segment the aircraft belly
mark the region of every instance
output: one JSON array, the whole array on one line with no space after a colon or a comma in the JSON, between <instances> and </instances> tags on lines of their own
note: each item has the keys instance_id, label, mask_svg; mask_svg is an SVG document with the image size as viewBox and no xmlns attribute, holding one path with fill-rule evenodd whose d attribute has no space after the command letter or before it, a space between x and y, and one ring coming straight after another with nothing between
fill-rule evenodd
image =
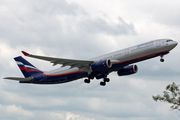
<instances>
[{"instance_id":1,"label":"aircraft belly","mask_svg":"<svg viewBox=\"0 0 180 120\"><path fill-rule=\"evenodd\" d=\"M61 75L57 76L59 75L55 76L47 76L47 79L50 81L42 81L38 84L56 84L69 82L85 77L89 76L88 75L86 72L82 71L83 72L69 74L65 75Z\"/></svg>"}]
</instances>

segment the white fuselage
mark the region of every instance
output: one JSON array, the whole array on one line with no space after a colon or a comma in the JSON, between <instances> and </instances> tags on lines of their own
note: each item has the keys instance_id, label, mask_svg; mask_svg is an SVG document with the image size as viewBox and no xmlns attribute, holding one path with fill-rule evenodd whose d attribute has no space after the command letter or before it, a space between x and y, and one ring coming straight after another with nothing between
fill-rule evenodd
<instances>
[{"instance_id":1,"label":"white fuselage","mask_svg":"<svg viewBox=\"0 0 180 120\"><path fill-rule=\"evenodd\" d=\"M107 59L111 60L113 64L122 63L128 61L136 60L139 59L150 56L157 55L159 53L167 53L174 48L177 44L178 43L169 39L158 39L160 40L156 40L148 42L134 46L120 50L107 54L94 58L90 59L96 62ZM74 72L79 71L80 69L76 67L72 68L69 67L71 66L68 66L47 72L45 72L45 74L54 75L58 74L62 74ZM134 61L134 63L136 62L138 61ZM141 59L140 61L142 61Z\"/></svg>"}]
</instances>

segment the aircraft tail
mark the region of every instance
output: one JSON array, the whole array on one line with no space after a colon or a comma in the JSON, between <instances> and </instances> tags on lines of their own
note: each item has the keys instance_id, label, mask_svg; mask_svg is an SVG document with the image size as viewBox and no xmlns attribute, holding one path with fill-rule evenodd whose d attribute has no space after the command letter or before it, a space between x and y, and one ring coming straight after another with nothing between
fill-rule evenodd
<instances>
[{"instance_id":1,"label":"aircraft tail","mask_svg":"<svg viewBox=\"0 0 180 120\"><path fill-rule=\"evenodd\" d=\"M30 77L31 75L39 73L44 73L38 69L26 60L22 57L20 55L19 57L15 57L14 60L15 60L17 64L24 76L26 78Z\"/></svg>"}]
</instances>

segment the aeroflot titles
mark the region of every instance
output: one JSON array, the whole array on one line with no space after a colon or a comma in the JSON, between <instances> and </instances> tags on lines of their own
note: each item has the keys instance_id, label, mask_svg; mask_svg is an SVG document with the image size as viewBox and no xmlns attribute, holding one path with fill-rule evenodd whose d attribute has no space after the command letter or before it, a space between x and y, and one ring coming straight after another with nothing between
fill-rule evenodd
<instances>
[{"instance_id":1,"label":"aeroflot titles","mask_svg":"<svg viewBox=\"0 0 180 120\"><path fill-rule=\"evenodd\" d=\"M148 45L153 43L155 41L151 41L146 43L144 43L136 46L139 47L140 47Z\"/></svg>"}]
</instances>

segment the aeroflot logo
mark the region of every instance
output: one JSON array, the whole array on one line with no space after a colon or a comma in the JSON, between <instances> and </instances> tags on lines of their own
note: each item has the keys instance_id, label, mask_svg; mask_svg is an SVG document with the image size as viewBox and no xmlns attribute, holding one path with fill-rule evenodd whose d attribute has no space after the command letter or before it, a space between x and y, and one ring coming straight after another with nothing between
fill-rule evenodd
<instances>
[{"instance_id":1,"label":"aeroflot logo","mask_svg":"<svg viewBox=\"0 0 180 120\"><path fill-rule=\"evenodd\" d=\"M19 65L17 66L21 66L21 65L27 68L28 69L33 69L38 70L38 69L32 66L22 64L24 63L17 61L15 62Z\"/></svg>"},{"instance_id":2,"label":"aeroflot logo","mask_svg":"<svg viewBox=\"0 0 180 120\"><path fill-rule=\"evenodd\" d=\"M148 45L153 44L154 41L152 41L142 44L136 46L139 47L140 47Z\"/></svg>"}]
</instances>

